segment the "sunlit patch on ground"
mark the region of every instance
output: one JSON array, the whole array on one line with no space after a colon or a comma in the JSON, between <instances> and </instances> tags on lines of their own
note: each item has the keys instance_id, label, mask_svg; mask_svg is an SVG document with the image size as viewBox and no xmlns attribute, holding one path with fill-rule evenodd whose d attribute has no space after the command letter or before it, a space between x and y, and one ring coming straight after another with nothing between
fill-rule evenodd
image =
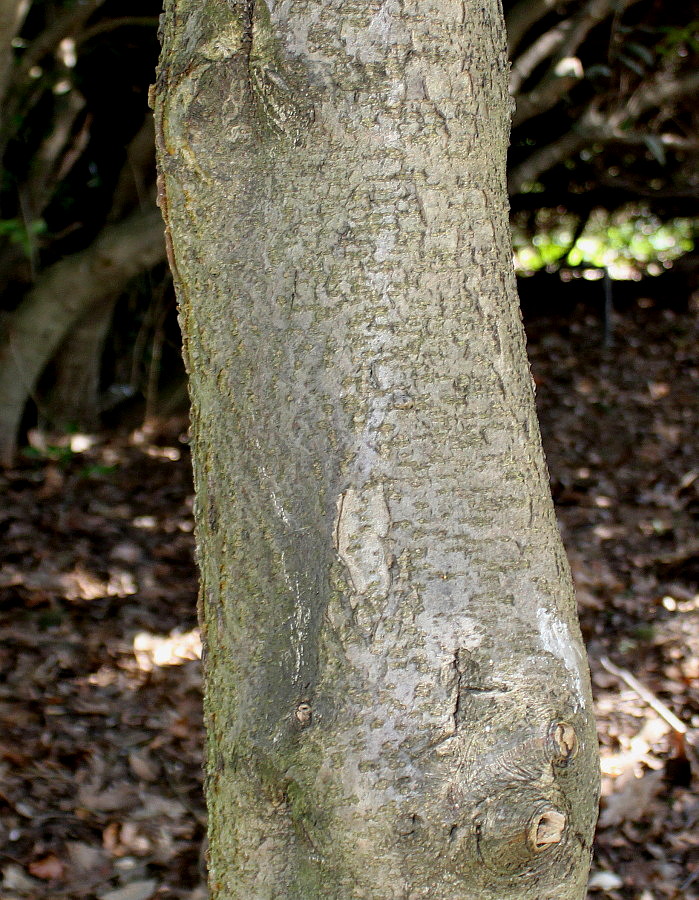
<instances>
[{"instance_id":1,"label":"sunlit patch on ground","mask_svg":"<svg viewBox=\"0 0 699 900\"><path fill-rule=\"evenodd\" d=\"M7 502L0 509L4 537L0 575L0 663L6 678L0 686L0 898L9 900L205 900L203 848L202 749L200 646L195 613L197 582L193 559L191 476L184 442L180 460L170 451L186 426L181 420L169 426L166 441L154 430L137 446L123 439L44 446L22 467L0 475Z\"/></svg>"},{"instance_id":2,"label":"sunlit patch on ground","mask_svg":"<svg viewBox=\"0 0 699 900\"><path fill-rule=\"evenodd\" d=\"M200 643L195 614L197 583L193 554L193 499L184 422L167 427L54 451L49 447L0 479L6 502L1 508L0 663L6 680L0 686L0 897L4 900L205 900ZM696 458L696 423L699 419L699 367L696 317L660 314L639 304L639 312L617 322L615 350L605 356L598 320L583 313L568 321L540 322L531 347L543 432L562 531L571 560L590 655L602 753L603 799L590 892L590 900L697 900L699 896L699 797L696 791L696 737L699 726L699 551L696 535L699 495ZM632 689L599 663L602 656L631 673L688 727L683 747L675 730ZM680 750L693 768L688 788Z\"/></svg>"},{"instance_id":3,"label":"sunlit patch on ground","mask_svg":"<svg viewBox=\"0 0 699 900\"><path fill-rule=\"evenodd\" d=\"M157 635L146 632L140 632L135 635L133 642L134 655L141 671L151 671L154 667L171 666L178 666L189 660L200 659L202 649L199 628L183 633L175 631L166 636Z\"/></svg>"},{"instance_id":4,"label":"sunlit patch on ground","mask_svg":"<svg viewBox=\"0 0 699 900\"><path fill-rule=\"evenodd\" d=\"M544 441L561 528L571 562L591 664L602 759L602 804L589 897L607 900L695 900L699 895L699 797L695 790L699 758L699 615L697 611L699 556L696 527L699 504L695 429L699 416L699 331L696 315L653 310L640 291L635 308L616 318L614 347L605 349L600 319L583 312L569 320L538 320L532 329L530 346ZM638 681L645 697L600 663L604 657ZM648 698L655 698L674 718L671 725L652 708Z\"/></svg>"}]
</instances>

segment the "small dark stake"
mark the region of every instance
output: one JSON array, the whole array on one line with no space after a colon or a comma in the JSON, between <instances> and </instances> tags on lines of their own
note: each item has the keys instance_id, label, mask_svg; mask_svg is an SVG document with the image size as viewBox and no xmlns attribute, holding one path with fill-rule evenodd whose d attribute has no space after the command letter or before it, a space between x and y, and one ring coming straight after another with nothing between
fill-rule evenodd
<instances>
[{"instance_id":1,"label":"small dark stake","mask_svg":"<svg viewBox=\"0 0 699 900\"><path fill-rule=\"evenodd\" d=\"M614 314L613 304L612 283L608 270L606 269L603 281L604 285L604 332L603 345L605 349L612 348L614 341L614 322L613 318Z\"/></svg>"}]
</instances>

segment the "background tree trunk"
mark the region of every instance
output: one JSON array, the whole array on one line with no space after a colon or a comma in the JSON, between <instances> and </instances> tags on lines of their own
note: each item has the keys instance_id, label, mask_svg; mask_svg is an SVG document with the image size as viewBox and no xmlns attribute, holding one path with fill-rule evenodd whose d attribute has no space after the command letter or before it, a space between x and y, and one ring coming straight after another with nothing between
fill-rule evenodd
<instances>
[{"instance_id":1,"label":"background tree trunk","mask_svg":"<svg viewBox=\"0 0 699 900\"><path fill-rule=\"evenodd\" d=\"M100 380L103 348L112 320L116 298L104 298L96 308L90 311L79 320L61 345L53 360L54 377L47 397L42 399L41 410L49 428L63 429L76 426L83 429L93 429L98 426L100 415Z\"/></svg>"},{"instance_id":2,"label":"background tree trunk","mask_svg":"<svg viewBox=\"0 0 699 900\"><path fill-rule=\"evenodd\" d=\"M190 380L206 664L211 885L214 898L432 898L438 900L578 900L584 896L597 799L596 738L572 588L550 500L512 271L505 185L505 159L510 113L502 20L499 3L302 0L296 3L169 0L162 22L163 53L154 94L163 211L168 227Z\"/></svg>"},{"instance_id":3,"label":"background tree trunk","mask_svg":"<svg viewBox=\"0 0 699 900\"><path fill-rule=\"evenodd\" d=\"M28 9L29 0L0 0L0 100L4 100L13 59L13 41L17 35ZM0 119L0 131L3 124Z\"/></svg>"},{"instance_id":4,"label":"background tree trunk","mask_svg":"<svg viewBox=\"0 0 699 900\"><path fill-rule=\"evenodd\" d=\"M105 227L96 241L85 250L61 260L47 269L3 327L0 339L0 464L11 465L16 447L17 435L26 402L33 394L38 378L76 322L102 301L108 301L137 274L156 265L164 256L163 230L156 209L135 213L118 224Z\"/></svg>"}]
</instances>

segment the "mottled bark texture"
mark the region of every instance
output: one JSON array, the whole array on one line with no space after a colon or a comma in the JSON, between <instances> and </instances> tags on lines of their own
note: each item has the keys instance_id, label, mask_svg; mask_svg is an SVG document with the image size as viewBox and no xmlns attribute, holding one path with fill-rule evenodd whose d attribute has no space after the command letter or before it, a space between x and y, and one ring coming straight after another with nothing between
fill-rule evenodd
<instances>
[{"instance_id":1,"label":"mottled bark texture","mask_svg":"<svg viewBox=\"0 0 699 900\"><path fill-rule=\"evenodd\" d=\"M211 887L215 900L261 898L408 900L579 900L584 896L597 798L596 741L571 581L553 516L511 266L504 160L510 119L501 9L497 0L240 0L168 0L162 24L163 53L153 94L164 214L179 297L190 381L206 664Z\"/></svg>"}]
</instances>

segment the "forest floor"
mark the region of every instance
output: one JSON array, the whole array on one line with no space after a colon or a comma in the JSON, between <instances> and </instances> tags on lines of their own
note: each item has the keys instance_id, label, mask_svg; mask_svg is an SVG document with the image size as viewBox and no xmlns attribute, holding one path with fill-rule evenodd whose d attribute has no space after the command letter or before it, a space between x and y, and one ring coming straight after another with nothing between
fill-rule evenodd
<instances>
[{"instance_id":1,"label":"forest floor","mask_svg":"<svg viewBox=\"0 0 699 900\"><path fill-rule=\"evenodd\" d=\"M74 437L72 450L37 449L16 468L1 473L0 672L0 900L39 898L82 900L201 900L205 899L203 838L201 681L195 607L197 580L193 557L192 489L184 418L135 432L102 436L94 444ZM538 319L527 328L554 496L577 587L583 629L590 655L602 753L603 801L589 897L616 900L691 900L699 897L699 797L690 787L699 767L695 739L699 731L699 457L696 446L699 417L698 316L654 309L643 302L617 317L614 347L603 348L599 320L582 308L564 319ZM639 680L660 712L626 682L630 673Z\"/></svg>"}]
</instances>

